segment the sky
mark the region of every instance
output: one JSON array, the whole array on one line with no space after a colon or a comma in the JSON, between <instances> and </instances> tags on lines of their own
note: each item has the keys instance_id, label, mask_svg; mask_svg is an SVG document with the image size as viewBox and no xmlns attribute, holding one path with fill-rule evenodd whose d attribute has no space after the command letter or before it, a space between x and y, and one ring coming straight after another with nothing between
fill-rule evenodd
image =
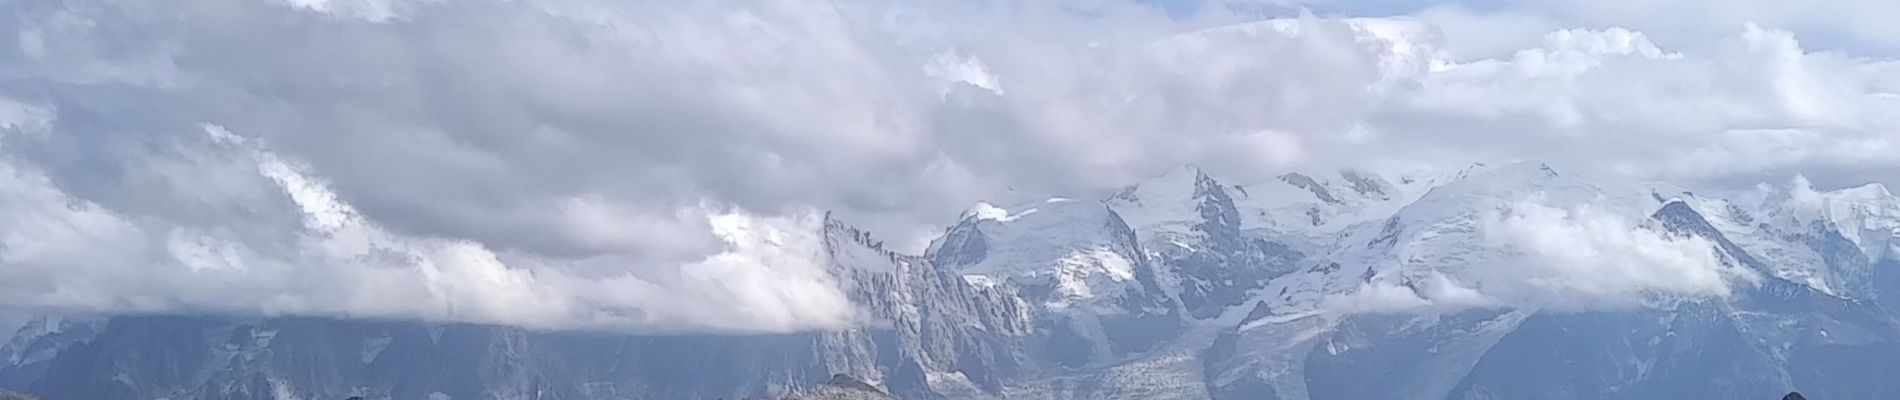
<instances>
[{"instance_id":1,"label":"sky","mask_svg":"<svg viewBox=\"0 0 1900 400\"><path fill-rule=\"evenodd\" d=\"M1446 168L1480 162L1524 160L1695 187L1738 188L1802 176L1824 189L1900 180L1900 26L1881 20L1900 11L1893 1L1460 1L793 1L636 2L596 0L0 0L0 274L0 325L28 314L209 313L397 318L633 332L777 332L853 325L852 309L825 274L811 232L826 211L914 251L970 205L1012 189L1081 195L1106 193L1187 162L1242 182L1293 171Z\"/></svg>"}]
</instances>

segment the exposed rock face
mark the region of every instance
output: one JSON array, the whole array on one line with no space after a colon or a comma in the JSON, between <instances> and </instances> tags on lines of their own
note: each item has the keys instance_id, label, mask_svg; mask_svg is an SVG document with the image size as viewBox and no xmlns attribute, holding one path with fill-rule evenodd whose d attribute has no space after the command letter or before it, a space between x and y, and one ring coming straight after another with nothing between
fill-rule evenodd
<instances>
[{"instance_id":1,"label":"exposed rock face","mask_svg":"<svg viewBox=\"0 0 1900 400\"><path fill-rule=\"evenodd\" d=\"M1198 169L1187 168L1122 191L1109 199L1109 205L1131 220L1150 258L1159 264L1159 273L1192 319L1207 319L1247 300L1270 279L1288 272L1305 255L1287 245L1250 231L1260 226L1248 226L1232 193L1234 186L1225 185Z\"/></svg>"},{"instance_id":2,"label":"exposed rock face","mask_svg":"<svg viewBox=\"0 0 1900 400\"><path fill-rule=\"evenodd\" d=\"M1160 283L1153 263L1145 254L1135 232L1106 202L1050 198L1000 208L986 204L971 212L928 251L926 257L946 274L954 274L974 288L1009 291L1020 295L1016 300L1031 307L1037 317L1030 341L1031 357L1048 360L1063 368L1078 368L1155 348L1161 342L1179 334L1184 324L1176 303Z\"/></svg>"},{"instance_id":3,"label":"exposed rock face","mask_svg":"<svg viewBox=\"0 0 1900 400\"><path fill-rule=\"evenodd\" d=\"M0 344L0 388L26 388L41 377L63 351L74 344L91 339L104 324L98 320L79 318L63 318L42 316L29 321L15 333L9 342Z\"/></svg>"}]
</instances>

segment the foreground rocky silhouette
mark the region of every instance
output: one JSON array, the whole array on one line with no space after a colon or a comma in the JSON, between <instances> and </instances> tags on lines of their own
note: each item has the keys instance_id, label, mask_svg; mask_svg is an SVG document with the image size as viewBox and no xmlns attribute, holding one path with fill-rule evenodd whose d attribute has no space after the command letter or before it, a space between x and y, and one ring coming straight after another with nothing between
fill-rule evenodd
<instances>
[{"instance_id":1,"label":"foreground rocky silhouette","mask_svg":"<svg viewBox=\"0 0 1900 400\"><path fill-rule=\"evenodd\" d=\"M835 374L825 383L807 392L795 394L786 398L786 400L894 400L898 398L869 383L852 376L844 374Z\"/></svg>"}]
</instances>

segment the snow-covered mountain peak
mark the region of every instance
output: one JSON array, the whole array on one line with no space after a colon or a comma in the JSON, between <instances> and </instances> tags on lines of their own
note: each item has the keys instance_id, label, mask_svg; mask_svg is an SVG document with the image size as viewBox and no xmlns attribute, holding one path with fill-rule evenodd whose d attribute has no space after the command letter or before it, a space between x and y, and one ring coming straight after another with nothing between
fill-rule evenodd
<instances>
[{"instance_id":1,"label":"snow-covered mountain peak","mask_svg":"<svg viewBox=\"0 0 1900 400\"><path fill-rule=\"evenodd\" d=\"M1373 199L1385 200L1390 198L1394 189L1393 185L1374 173L1349 168L1340 170L1340 174L1349 188L1362 196Z\"/></svg>"},{"instance_id":2,"label":"snow-covered mountain peak","mask_svg":"<svg viewBox=\"0 0 1900 400\"><path fill-rule=\"evenodd\" d=\"M1366 247L1399 246L1430 253L1445 252L1482 244L1480 236L1488 219L1507 218L1524 212L1549 209L1562 210L1584 210L1638 220L1656 210L1657 205L1641 186L1608 184L1592 176L1562 172L1543 163L1521 162L1462 173L1463 177L1431 189L1416 200L1394 212L1391 217L1380 224L1356 229L1354 239ZM1445 262L1456 264L1462 260L1452 259ZM1683 204L1684 200L1678 199L1674 203ZM1413 257L1428 260L1434 257Z\"/></svg>"},{"instance_id":3,"label":"snow-covered mountain peak","mask_svg":"<svg viewBox=\"0 0 1900 400\"><path fill-rule=\"evenodd\" d=\"M1032 287L1044 287L1050 291L1044 300L1050 305L1061 307L1102 296L1118 294L1137 279L1137 270L1144 262L1133 232L1119 216L1103 201L1049 198L1037 203L1027 203L1005 208L982 204L931 246L928 257L944 268L966 274L1013 281Z\"/></svg>"},{"instance_id":4,"label":"snow-covered mountain peak","mask_svg":"<svg viewBox=\"0 0 1900 400\"><path fill-rule=\"evenodd\" d=\"M1587 204L1621 212L1638 213L1647 211L1647 204L1642 201L1641 192L1628 187L1613 193L1597 183L1581 176L1561 173L1545 164L1528 162L1522 162L1465 173L1464 177L1431 189L1427 193L1394 214L1394 219L1403 223L1473 223L1482 213L1506 211L1515 203L1532 202L1548 207L1571 208Z\"/></svg>"},{"instance_id":5,"label":"snow-covered mountain peak","mask_svg":"<svg viewBox=\"0 0 1900 400\"><path fill-rule=\"evenodd\" d=\"M1166 173L1123 189L1105 201L1130 226L1134 228L1144 240L1154 240L1191 235L1193 227L1205 220L1202 210L1211 207L1234 207L1224 184L1194 165L1185 165L1170 170Z\"/></svg>"},{"instance_id":6,"label":"snow-covered mountain peak","mask_svg":"<svg viewBox=\"0 0 1900 400\"><path fill-rule=\"evenodd\" d=\"M1749 250L1758 254L1782 271L1820 268L1833 252L1822 243L1804 243L1837 235L1868 262L1900 259L1900 202L1883 184L1875 183L1829 191L1814 191L1803 178L1796 180L1789 188L1764 184L1754 191L1734 193L1734 200L1700 199L1697 207L1712 217L1710 221ZM1805 281L1802 277L1787 277L1798 282Z\"/></svg>"},{"instance_id":7,"label":"snow-covered mountain peak","mask_svg":"<svg viewBox=\"0 0 1900 400\"><path fill-rule=\"evenodd\" d=\"M986 260L966 263L958 262L946 263L946 267L960 267L966 271L985 272L1026 267L1059 258L1060 253L1076 247L1090 247L1115 240L1117 233L1113 227L1122 223L1105 204L1095 201L1052 198L1040 204L1018 206L1007 209L986 204L979 205L977 212L952 229L953 234L959 231L969 231L981 234L992 244L985 249ZM1095 221L1095 224L1077 224L1076 221ZM938 246L938 252L949 250Z\"/></svg>"},{"instance_id":8,"label":"snow-covered mountain peak","mask_svg":"<svg viewBox=\"0 0 1900 400\"><path fill-rule=\"evenodd\" d=\"M1266 288L1277 296L1275 306L1290 310L1340 306L1320 304L1330 297L1350 298L1401 295L1426 303L1473 300L1478 290L1504 290L1507 298L1525 297L1522 272L1511 266L1523 263L1526 249L1511 236L1532 233L1552 235L1585 235L1571 232L1545 233L1543 225L1587 224L1611 236L1616 225L1634 230L1657 206L1641 187L1603 184L1588 175L1566 173L1541 163L1519 163L1461 171L1446 175L1452 178L1382 218L1348 228L1302 272ZM1395 304L1390 297L1376 302Z\"/></svg>"},{"instance_id":9,"label":"snow-covered mountain peak","mask_svg":"<svg viewBox=\"0 0 1900 400\"><path fill-rule=\"evenodd\" d=\"M1447 181L1446 177L1432 174L1383 175L1363 169L1343 169L1322 173L1289 172L1261 182L1241 183L1217 177L1191 165L1177 168L1122 190L1106 201L1134 229L1151 249L1186 246L1213 232L1232 236L1244 231L1289 244L1302 251L1311 250L1331 236L1351 225L1387 216L1434 185Z\"/></svg>"},{"instance_id":10,"label":"snow-covered mountain peak","mask_svg":"<svg viewBox=\"0 0 1900 400\"><path fill-rule=\"evenodd\" d=\"M824 215L823 229L825 249L831 260L830 265L839 268L884 272L889 272L896 263L905 262L900 260L903 256L885 247L883 241L874 238L870 232L859 229L833 217L829 212Z\"/></svg>"},{"instance_id":11,"label":"snow-covered mountain peak","mask_svg":"<svg viewBox=\"0 0 1900 400\"><path fill-rule=\"evenodd\" d=\"M1893 258L1900 254L1900 241L1895 238L1900 235L1900 198L1896 198L1884 185L1877 183L1821 193L1824 218L1846 238L1859 247L1864 255L1873 260Z\"/></svg>"},{"instance_id":12,"label":"snow-covered mountain peak","mask_svg":"<svg viewBox=\"0 0 1900 400\"><path fill-rule=\"evenodd\" d=\"M933 243L924 257L947 273L961 275L960 282L987 294L1010 293L1008 304L1022 304L1060 323L1046 333L1060 338L1068 350L1056 357L1060 364L1075 367L1122 354L1150 349L1180 329L1179 307L1159 282L1151 260L1143 250L1136 232L1111 208L1109 201L1048 197L1039 200L1018 202L1011 206L980 205Z\"/></svg>"},{"instance_id":13,"label":"snow-covered mountain peak","mask_svg":"<svg viewBox=\"0 0 1900 400\"><path fill-rule=\"evenodd\" d=\"M1681 198L1671 198L1663 203L1656 212L1652 214L1651 219L1658 222L1662 228L1681 235L1694 235L1713 238L1724 236L1713 224L1690 204Z\"/></svg>"},{"instance_id":14,"label":"snow-covered mountain peak","mask_svg":"<svg viewBox=\"0 0 1900 400\"><path fill-rule=\"evenodd\" d=\"M1880 183L1870 183L1859 186L1841 189L1832 192L1843 198L1848 198L1859 199L1867 201L1880 201L1891 200L1894 196L1884 184Z\"/></svg>"},{"instance_id":15,"label":"snow-covered mountain peak","mask_svg":"<svg viewBox=\"0 0 1900 400\"><path fill-rule=\"evenodd\" d=\"M1262 182L1238 182L1216 177L1197 167L1186 165L1124 189L1108 199L1109 204L1143 235L1145 240L1185 233L1193 225L1225 213L1220 209L1233 208L1238 220L1228 222L1240 229L1266 229L1281 234L1315 237L1331 234L1346 226L1388 213L1421 194L1425 189L1448 180L1430 173L1400 175L1393 179L1368 170L1349 168L1325 172L1287 172Z\"/></svg>"},{"instance_id":16,"label":"snow-covered mountain peak","mask_svg":"<svg viewBox=\"0 0 1900 400\"><path fill-rule=\"evenodd\" d=\"M1006 208L987 202L979 202L962 214L960 219L968 220L987 221L1010 222L1027 214L1039 211L1039 209L1020 205L1014 208L1018 211L1011 211L1011 208ZM1065 199L1053 198L1045 202L1056 202L1065 201Z\"/></svg>"},{"instance_id":17,"label":"snow-covered mountain peak","mask_svg":"<svg viewBox=\"0 0 1900 400\"><path fill-rule=\"evenodd\" d=\"M1793 189L1764 185L1752 191L1699 196L1677 187L1660 184L1654 196L1659 200L1666 196L1675 196L1706 218L1707 223L1739 249L1756 259L1772 276L1806 285L1827 294L1855 297L1867 292L1869 266L1894 252L1893 225L1886 225L1880 211L1861 212L1880 209L1884 190L1876 185L1825 192L1814 192L1803 182L1797 182Z\"/></svg>"},{"instance_id":18,"label":"snow-covered mountain peak","mask_svg":"<svg viewBox=\"0 0 1900 400\"><path fill-rule=\"evenodd\" d=\"M1233 186L1231 192L1243 225L1250 229L1266 229L1293 244L1318 245L1352 226L1385 218L1437 186L1460 179L1464 172L1418 171L1403 174L1377 173L1368 170L1348 168L1325 173L1296 172L1283 174L1268 182Z\"/></svg>"},{"instance_id":19,"label":"snow-covered mountain peak","mask_svg":"<svg viewBox=\"0 0 1900 400\"><path fill-rule=\"evenodd\" d=\"M1533 163L1518 163L1469 174L1463 178L1432 189L1412 203L1401 208L1375 231L1361 228L1355 235L1365 238L1348 242L1363 242L1366 249L1382 248L1400 251L1403 260L1413 261L1437 259L1483 245L1479 237L1485 218L1489 215L1511 212L1511 208L1527 201L1548 207L1569 208L1597 201L1605 197L1603 190L1597 186L1559 173L1546 165ZM1455 257L1445 261L1455 263L1462 260Z\"/></svg>"}]
</instances>

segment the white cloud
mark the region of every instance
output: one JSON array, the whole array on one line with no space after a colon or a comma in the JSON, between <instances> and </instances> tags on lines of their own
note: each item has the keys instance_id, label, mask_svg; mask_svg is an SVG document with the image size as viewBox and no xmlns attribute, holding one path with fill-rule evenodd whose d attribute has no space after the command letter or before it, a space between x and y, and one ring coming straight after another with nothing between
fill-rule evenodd
<instances>
[{"instance_id":1,"label":"white cloud","mask_svg":"<svg viewBox=\"0 0 1900 400\"><path fill-rule=\"evenodd\" d=\"M1726 298L1741 289L1759 284L1760 275L1722 256L1710 239L1668 233L1640 214L1631 214L1604 198L1561 201L1534 194L1475 209L1474 220L1432 220L1430 228L1399 237L1400 248L1426 246L1399 253L1377 253L1373 260L1379 273L1347 290L1320 298L1317 308L1338 313L1375 313L1442 312L1476 308L1523 308L1568 311L1602 310L1665 305L1680 299ZM1406 260L1393 264L1390 259Z\"/></svg>"},{"instance_id":2,"label":"white cloud","mask_svg":"<svg viewBox=\"0 0 1900 400\"><path fill-rule=\"evenodd\" d=\"M783 302L748 316L660 302L589 281L596 278L729 307L822 290L801 262L778 266L806 249L733 243L736 232L795 232L813 209L829 209L916 249L969 204L1010 187L1074 194L1102 193L1186 161L1247 181L1296 169L1467 164L1472 160L1542 159L1568 170L1604 169L1644 178L1747 185L1799 169L1820 183L1892 179L1900 174L1900 63L1849 51L1814 51L1803 44L1860 42L1892 35L1869 21L1891 5L1868 3L1799 7L1749 1L1734 15L1701 15L1670 5L1632 18L1571 2L1493 10L1441 7L1413 18L1341 19L1310 16L1261 22L1214 9L1183 19L1132 3L647 2L457 0L211 0L175 3L71 0L0 8L0 89L0 176L8 181L3 232L34 232L8 248L10 270L35 276L0 284L17 293L50 294L33 306L150 312L213 305L203 279L179 281L131 271L198 271L283 291L289 281L348 280L418 297L419 308L393 309L368 297L328 308L307 304L314 291L252 302L279 312L354 313L527 324L696 329L778 329L833 325L840 314L821 305ZM385 254L383 246L437 267L361 268L340 276L277 274L344 254ZM505 291L523 307L557 310L544 320L481 301L448 306L482 287ZM773 291L756 278L808 282ZM613 307L642 309L596 318L579 314ZM209 122L234 133L214 140L199 127ZM1582 278L1575 292L1612 286ZM710 217L744 214L743 224ZM1656 245L1632 238L1608 245ZM1538 258L1559 265L1566 252Z\"/></svg>"},{"instance_id":3,"label":"white cloud","mask_svg":"<svg viewBox=\"0 0 1900 400\"><path fill-rule=\"evenodd\" d=\"M140 220L64 194L41 175L0 162L0 177L8 190L0 194L0 256L11 278L0 287L0 308L86 314L107 313L203 312L276 315L316 315L504 324L546 329L589 329L631 332L778 332L849 327L858 314L827 270L814 214L769 218L703 208L700 214L726 249L698 260L675 265L641 265L652 261L638 259L567 261L527 256L507 260L480 244L464 240L416 237L390 232L364 219L301 166L243 141L219 126L206 126L207 133L253 156L258 173L278 183L284 194L301 209L303 225L282 242L251 243L224 232ZM586 268L582 263L624 263L617 268Z\"/></svg>"},{"instance_id":4,"label":"white cloud","mask_svg":"<svg viewBox=\"0 0 1900 400\"><path fill-rule=\"evenodd\" d=\"M952 51L939 54L923 67L923 72L928 76L943 80L946 85L940 91L940 95L946 95L955 88L948 85L964 84L983 89L997 95L1004 95L1004 90L996 76L988 71L981 61L973 57L963 56Z\"/></svg>"},{"instance_id":5,"label":"white cloud","mask_svg":"<svg viewBox=\"0 0 1900 400\"><path fill-rule=\"evenodd\" d=\"M385 22L406 16L420 5L444 0L281 0L285 5L322 14L345 18L353 18L373 22Z\"/></svg>"},{"instance_id":6,"label":"white cloud","mask_svg":"<svg viewBox=\"0 0 1900 400\"><path fill-rule=\"evenodd\" d=\"M1732 34L1734 27L1752 23L1792 30L1824 41L1827 48L1855 49L1866 52L1891 55L1900 50L1890 39L1900 30L1880 16L1900 13L1900 4L1877 0L1836 1L1823 3L1794 3L1769 0L1747 0L1712 2L1660 2L1633 0L1596 1L1563 0L1506 4L1491 11L1497 14L1516 14L1553 20L1565 25L1598 28L1621 26L1658 34L1679 45L1696 45Z\"/></svg>"},{"instance_id":7,"label":"white cloud","mask_svg":"<svg viewBox=\"0 0 1900 400\"><path fill-rule=\"evenodd\" d=\"M1466 286L1441 273L1431 273L1424 279L1404 285L1381 282L1363 283L1350 291L1326 296L1320 302L1317 308L1331 312L1347 314L1366 313L1423 313L1442 312L1473 308L1514 307L1540 307L1537 303L1510 301L1496 298L1475 288Z\"/></svg>"},{"instance_id":8,"label":"white cloud","mask_svg":"<svg viewBox=\"0 0 1900 400\"><path fill-rule=\"evenodd\" d=\"M1561 309L1624 307L1650 304L1658 300L1686 297L1727 297L1737 286L1753 284L1760 278L1746 267L1723 261L1712 242L1696 236L1682 237L1639 225L1635 219L1585 206L1566 209L1525 201L1485 221L1485 239L1509 256L1479 265L1480 291L1509 303Z\"/></svg>"},{"instance_id":9,"label":"white cloud","mask_svg":"<svg viewBox=\"0 0 1900 400\"><path fill-rule=\"evenodd\" d=\"M5 98L0 98L0 134L44 134L50 127L54 112L38 105L23 103L13 99Z\"/></svg>"},{"instance_id":10,"label":"white cloud","mask_svg":"<svg viewBox=\"0 0 1900 400\"><path fill-rule=\"evenodd\" d=\"M1561 31L1547 35L1543 46L1517 51L1511 58L1468 61L1420 78L1415 90L1392 95L1378 127L1391 142L1461 146L1448 152L1452 157L1485 158L1487 154L1505 154L1585 169L1603 165L1623 174L1659 179L1718 181L1759 181L1763 171L1832 169L1844 164L1889 170L1897 164L1894 156L1876 150L1891 147L1893 127L1900 125L1891 110L1900 106L1889 97L1890 63L1849 58L1835 53L1805 53L1788 33L1749 26L1741 26L1710 53L1677 53L1653 44L1640 32L1618 29Z\"/></svg>"}]
</instances>

